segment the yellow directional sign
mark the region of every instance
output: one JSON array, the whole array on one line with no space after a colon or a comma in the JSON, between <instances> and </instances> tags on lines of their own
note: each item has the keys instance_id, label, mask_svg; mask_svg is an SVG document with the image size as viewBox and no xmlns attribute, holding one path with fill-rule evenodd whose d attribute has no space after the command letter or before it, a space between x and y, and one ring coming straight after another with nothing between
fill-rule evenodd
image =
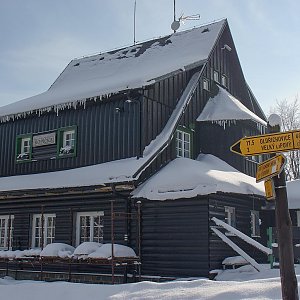
<instances>
[{"instance_id":1,"label":"yellow directional sign","mask_svg":"<svg viewBox=\"0 0 300 300\"><path fill-rule=\"evenodd\" d=\"M274 183L272 179L268 179L270 180L266 180L264 183L265 188L265 192L267 200L274 200L276 197L274 185Z\"/></svg>"},{"instance_id":2,"label":"yellow directional sign","mask_svg":"<svg viewBox=\"0 0 300 300\"><path fill-rule=\"evenodd\" d=\"M267 153L285 152L291 150L295 150L300 149L300 130L294 130L296 131L291 131L269 134L255 136L245 137L241 139L237 142L231 146L230 150L233 152L243 156L249 156L262 154Z\"/></svg>"},{"instance_id":3,"label":"yellow directional sign","mask_svg":"<svg viewBox=\"0 0 300 300\"><path fill-rule=\"evenodd\" d=\"M284 155L280 154L277 155L259 164L257 168L256 177L256 182L258 182L271 178L280 174L286 162Z\"/></svg>"}]
</instances>

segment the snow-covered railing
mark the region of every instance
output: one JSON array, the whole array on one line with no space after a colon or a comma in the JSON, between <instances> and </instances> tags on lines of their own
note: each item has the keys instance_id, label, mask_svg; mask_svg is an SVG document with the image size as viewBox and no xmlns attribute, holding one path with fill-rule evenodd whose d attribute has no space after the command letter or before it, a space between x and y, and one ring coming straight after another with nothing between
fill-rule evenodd
<instances>
[{"instance_id":1,"label":"snow-covered railing","mask_svg":"<svg viewBox=\"0 0 300 300\"><path fill-rule=\"evenodd\" d=\"M221 226L227 230L228 231L234 234L246 242L251 245L268 255L271 255L272 253L272 249L266 247L261 244L255 240L251 238L235 228L224 222L214 217L211 219L216 225Z\"/></svg>"},{"instance_id":2,"label":"snow-covered railing","mask_svg":"<svg viewBox=\"0 0 300 300\"><path fill-rule=\"evenodd\" d=\"M217 229L213 227L211 227L211 228L216 235L218 236L227 244L234 250L239 254L254 267L257 271L261 271L261 266L252 258L245 252L240 248L233 242L221 232Z\"/></svg>"}]
</instances>

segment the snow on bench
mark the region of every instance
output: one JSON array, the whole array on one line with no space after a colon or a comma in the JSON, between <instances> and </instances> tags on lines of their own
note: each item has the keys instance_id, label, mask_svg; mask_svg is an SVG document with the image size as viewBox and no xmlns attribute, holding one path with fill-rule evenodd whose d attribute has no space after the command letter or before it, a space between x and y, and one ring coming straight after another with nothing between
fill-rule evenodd
<instances>
[{"instance_id":1,"label":"snow on bench","mask_svg":"<svg viewBox=\"0 0 300 300\"><path fill-rule=\"evenodd\" d=\"M223 269L227 269L225 268L231 266L234 270L238 265L238 267L241 266L248 265L249 263L248 261L241 256L234 256L232 257L228 257L223 260L222 265L223 265Z\"/></svg>"}]
</instances>

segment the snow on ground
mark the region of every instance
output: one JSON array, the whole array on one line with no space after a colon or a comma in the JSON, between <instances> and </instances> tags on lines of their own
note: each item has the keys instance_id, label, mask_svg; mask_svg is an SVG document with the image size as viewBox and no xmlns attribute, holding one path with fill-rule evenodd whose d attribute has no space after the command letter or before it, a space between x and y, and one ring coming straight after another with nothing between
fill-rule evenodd
<instances>
[{"instance_id":1,"label":"snow on ground","mask_svg":"<svg viewBox=\"0 0 300 300\"><path fill-rule=\"evenodd\" d=\"M259 273L255 269L250 266L246 266L233 270L226 270L221 273L215 281L204 279L198 279L189 281L185 280L179 280L171 282L162 283L144 282L120 285L114 285L80 284L76 283L58 282L49 283L45 282L21 281L16 281L8 277L0 279L0 283L1 299L20 300L18 299L29 300L80 300L84 299L93 300L104 300L108 299L113 300L145 300L149 299L166 300L170 299L183 300L187 299L190 300L218 299L222 300L251 299L281 299L281 288L278 268L271 270L268 265L263 265L263 271ZM296 273L300 275L300 266L296 265ZM300 276L297 277L299 282Z\"/></svg>"}]
</instances>

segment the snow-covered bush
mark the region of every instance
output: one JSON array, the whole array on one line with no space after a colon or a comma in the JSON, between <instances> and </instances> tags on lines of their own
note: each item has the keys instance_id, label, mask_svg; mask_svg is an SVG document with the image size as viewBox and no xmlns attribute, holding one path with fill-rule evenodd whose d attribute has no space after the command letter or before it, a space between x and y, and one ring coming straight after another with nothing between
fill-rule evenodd
<instances>
[{"instance_id":1,"label":"snow-covered bush","mask_svg":"<svg viewBox=\"0 0 300 300\"><path fill-rule=\"evenodd\" d=\"M108 244L105 244L100 247L94 252L87 256L90 258L110 258L112 255L112 246L109 242ZM114 256L117 257L136 257L136 255L133 249L127 246L116 244L114 244Z\"/></svg>"},{"instance_id":2,"label":"snow-covered bush","mask_svg":"<svg viewBox=\"0 0 300 300\"><path fill-rule=\"evenodd\" d=\"M87 255L91 254L91 253L96 251L98 248L102 246L102 244L101 243L93 242L83 242L76 248L73 254L75 255L73 256Z\"/></svg>"},{"instance_id":3,"label":"snow-covered bush","mask_svg":"<svg viewBox=\"0 0 300 300\"><path fill-rule=\"evenodd\" d=\"M51 243L53 244L49 244L41 251L40 256L43 257L59 257L63 258L67 257L71 257L74 252L75 248L74 247L67 244L61 243Z\"/></svg>"}]
</instances>

